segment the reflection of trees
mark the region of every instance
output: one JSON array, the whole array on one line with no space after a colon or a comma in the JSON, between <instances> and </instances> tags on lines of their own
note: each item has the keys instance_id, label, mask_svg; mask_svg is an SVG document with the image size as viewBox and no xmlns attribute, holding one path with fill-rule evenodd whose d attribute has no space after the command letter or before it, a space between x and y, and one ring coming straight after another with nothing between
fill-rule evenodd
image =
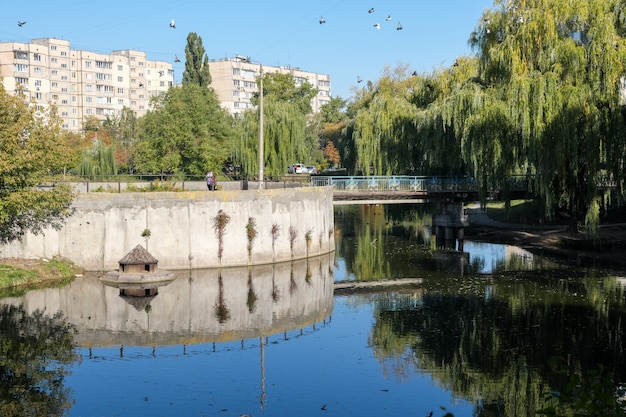
<instances>
[{"instance_id":1,"label":"reflection of trees","mask_svg":"<svg viewBox=\"0 0 626 417\"><path fill-rule=\"evenodd\" d=\"M18 416L60 416L65 415L70 404L70 391L64 387L64 378L67 373L66 367L78 359L73 350L73 331L60 314L47 318L39 311L29 315L20 307L2 306L0 310L0 379L0 415L7 417Z\"/></svg>"},{"instance_id":2,"label":"reflection of trees","mask_svg":"<svg viewBox=\"0 0 626 417\"><path fill-rule=\"evenodd\" d=\"M451 281L449 288L425 293L421 298L408 296L400 297L382 297L376 308L376 322L370 338L375 354L386 367L402 377L413 367L428 370L456 395L475 402L476 415L531 415L545 406L544 397L547 392L561 389L566 381L565 375L548 366L550 359L556 356L566 358L567 371L581 375L592 373L602 363L607 376L618 383L626 378L626 355L622 352L626 333L626 322L622 318L626 304L623 290L615 285L615 279L579 278L553 273L543 279L536 273L520 275L496 284L491 281L488 293L476 283L462 293Z\"/></svg>"},{"instance_id":3,"label":"reflection of trees","mask_svg":"<svg viewBox=\"0 0 626 417\"><path fill-rule=\"evenodd\" d=\"M215 313L216 317L220 323L224 323L230 319L230 311L226 305L224 295L224 290L223 279L220 271L218 279L218 298L215 305Z\"/></svg>"}]
</instances>

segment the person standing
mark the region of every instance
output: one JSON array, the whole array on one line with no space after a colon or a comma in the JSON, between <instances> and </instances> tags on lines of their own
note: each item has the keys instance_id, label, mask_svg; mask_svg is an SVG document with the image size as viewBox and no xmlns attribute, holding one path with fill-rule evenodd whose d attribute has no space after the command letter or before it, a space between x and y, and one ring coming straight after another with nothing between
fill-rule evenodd
<instances>
[{"instance_id":1,"label":"person standing","mask_svg":"<svg viewBox=\"0 0 626 417\"><path fill-rule=\"evenodd\" d=\"M215 176L213 172L209 170L206 176L206 181L209 191L213 191L215 188Z\"/></svg>"}]
</instances>

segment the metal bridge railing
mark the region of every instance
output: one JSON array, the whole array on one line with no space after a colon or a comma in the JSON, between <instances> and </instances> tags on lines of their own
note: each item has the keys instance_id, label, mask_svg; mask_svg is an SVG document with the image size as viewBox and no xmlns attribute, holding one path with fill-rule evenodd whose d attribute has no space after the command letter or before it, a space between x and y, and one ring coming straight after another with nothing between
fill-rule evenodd
<instances>
[{"instance_id":1,"label":"metal bridge railing","mask_svg":"<svg viewBox=\"0 0 626 417\"><path fill-rule=\"evenodd\" d=\"M350 192L348 191L361 192L390 191L418 192L423 191L431 192L436 191L471 190L476 190L477 188L473 177L461 176L355 176L346 177L319 176L311 177L311 186L332 186L335 191Z\"/></svg>"}]
</instances>

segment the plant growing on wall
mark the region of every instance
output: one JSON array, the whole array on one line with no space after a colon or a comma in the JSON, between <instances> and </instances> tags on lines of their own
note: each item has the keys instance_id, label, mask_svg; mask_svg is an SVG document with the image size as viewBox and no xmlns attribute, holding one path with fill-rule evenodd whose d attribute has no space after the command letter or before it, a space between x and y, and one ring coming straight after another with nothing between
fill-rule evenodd
<instances>
[{"instance_id":1,"label":"plant growing on wall","mask_svg":"<svg viewBox=\"0 0 626 417\"><path fill-rule=\"evenodd\" d=\"M246 225L246 233L248 242L247 247L248 252L249 260L251 259L251 252L253 247L254 241L256 238L258 233L256 227L256 222L254 217L249 217L248 222Z\"/></svg>"},{"instance_id":2,"label":"plant growing on wall","mask_svg":"<svg viewBox=\"0 0 626 417\"><path fill-rule=\"evenodd\" d=\"M309 252L312 241L312 228L311 228L306 231L305 236L306 245L307 257L309 256Z\"/></svg>"},{"instance_id":3,"label":"plant growing on wall","mask_svg":"<svg viewBox=\"0 0 626 417\"><path fill-rule=\"evenodd\" d=\"M148 250L148 241L151 235L151 230L147 228L143 230L141 235L146 241L146 250Z\"/></svg>"},{"instance_id":4,"label":"plant growing on wall","mask_svg":"<svg viewBox=\"0 0 626 417\"><path fill-rule=\"evenodd\" d=\"M213 223L214 230L218 239L218 257L221 265L222 254L223 256L223 250L224 236L226 232L226 227L230 221L230 216L220 209L214 219L214 225Z\"/></svg>"},{"instance_id":5,"label":"plant growing on wall","mask_svg":"<svg viewBox=\"0 0 626 417\"><path fill-rule=\"evenodd\" d=\"M280 234L280 227L277 223L273 223L271 229L270 228L270 233L272 237L272 251L273 257L274 259L274 255L275 243Z\"/></svg>"},{"instance_id":6,"label":"plant growing on wall","mask_svg":"<svg viewBox=\"0 0 626 417\"><path fill-rule=\"evenodd\" d=\"M293 249L294 243L297 237L297 230L292 226L290 226L289 229L289 238L291 254L291 255L293 259Z\"/></svg>"}]
</instances>

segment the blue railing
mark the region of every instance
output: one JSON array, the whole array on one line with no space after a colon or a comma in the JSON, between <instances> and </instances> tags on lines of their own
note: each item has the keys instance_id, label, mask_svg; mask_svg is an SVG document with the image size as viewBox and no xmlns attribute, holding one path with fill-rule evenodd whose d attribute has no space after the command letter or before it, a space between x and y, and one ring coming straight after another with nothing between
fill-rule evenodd
<instances>
[{"instance_id":1,"label":"blue railing","mask_svg":"<svg viewBox=\"0 0 626 417\"><path fill-rule=\"evenodd\" d=\"M335 191L346 192L353 191L368 192L383 191L426 192L463 190L466 191L478 189L473 177L463 176L348 176L337 177L329 176L316 176L311 178L311 186L332 186Z\"/></svg>"}]
</instances>

